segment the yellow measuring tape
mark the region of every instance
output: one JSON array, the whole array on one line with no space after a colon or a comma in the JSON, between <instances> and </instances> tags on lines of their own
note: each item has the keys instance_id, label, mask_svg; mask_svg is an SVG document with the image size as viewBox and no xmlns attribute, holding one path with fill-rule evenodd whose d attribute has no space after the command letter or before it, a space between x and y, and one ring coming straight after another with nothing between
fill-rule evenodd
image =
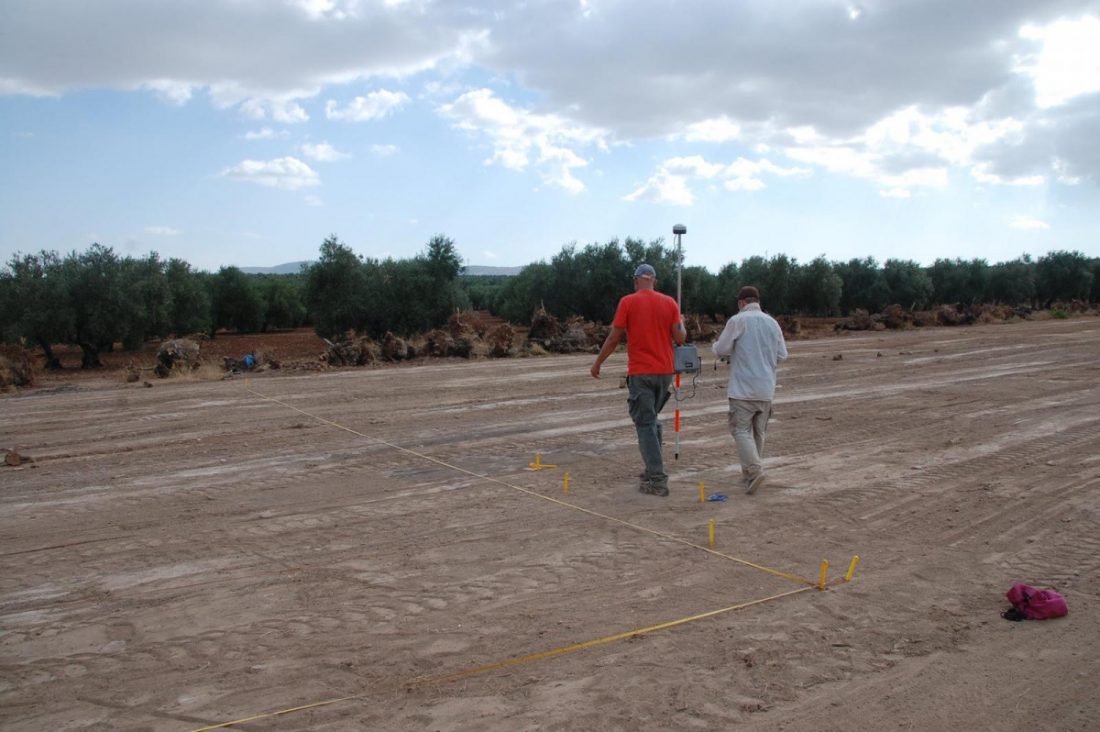
<instances>
[{"instance_id":1,"label":"yellow measuring tape","mask_svg":"<svg viewBox=\"0 0 1100 732\"><path fill-rule=\"evenodd\" d=\"M670 540L761 571L801 583L804 587L757 600L750 601L687 617L584 642L439 675L418 677L407 682L411 686L444 683L520 664L542 660L629 638L636 637L802 593L815 588L815 583L803 577L773 569L716 551L669 534L632 523L535 492L494 477L474 472L373 436L367 435L246 387L249 392L333 427L476 478L499 484L538 498L646 533ZM364 698L358 694L321 701L198 728L192 732L203 732Z\"/></svg>"},{"instance_id":2,"label":"yellow measuring tape","mask_svg":"<svg viewBox=\"0 0 1100 732\"><path fill-rule=\"evenodd\" d=\"M435 676L418 677L409 682L410 686L434 683L444 683L475 675L516 665L545 659L641 635L678 626L691 622L742 609L814 589L810 587L804 587L769 597L751 601L639 629L567 646L492 663L476 667Z\"/></svg>"},{"instance_id":3,"label":"yellow measuring tape","mask_svg":"<svg viewBox=\"0 0 1100 732\"><path fill-rule=\"evenodd\" d=\"M525 663L542 660L633 637L639 636L761 604L812 590L814 587L804 587L775 595L639 629L616 634L580 643L438 675L417 677L404 683L407 687L450 682L464 678ZM216 724L196 729L191 732L203 732L306 710L364 698L361 694L336 698Z\"/></svg>"},{"instance_id":4,"label":"yellow measuring tape","mask_svg":"<svg viewBox=\"0 0 1100 732\"><path fill-rule=\"evenodd\" d=\"M205 732L209 730L221 729L230 726L278 716L288 714L299 711L326 706L350 700L363 698L359 696L348 696L346 697L336 698L273 712L261 714L226 722L216 724L195 729L191 732Z\"/></svg>"},{"instance_id":5,"label":"yellow measuring tape","mask_svg":"<svg viewBox=\"0 0 1100 732\"><path fill-rule=\"evenodd\" d=\"M358 431L306 411L275 398L265 395L246 386L249 392L259 397L273 402L323 423L363 438L464 474L501 485L537 498L639 531L660 537L776 576L803 584L815 586L815 582L804 577L747 561L663 532L636 524L551 497L497 478L472 471L446 462L416 451Z\"/></svg>"}]
</instances>

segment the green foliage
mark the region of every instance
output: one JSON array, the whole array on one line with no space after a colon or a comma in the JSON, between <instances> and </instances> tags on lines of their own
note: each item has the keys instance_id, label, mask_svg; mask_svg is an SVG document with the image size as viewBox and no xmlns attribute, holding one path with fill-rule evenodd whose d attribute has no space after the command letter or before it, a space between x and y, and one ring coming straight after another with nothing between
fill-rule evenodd
<instances>
[{"instance_id":1,"label":"green foliage","mask_svg":"<svg viewBox=\"0 0 1100 732\"><path fill-rule=\"evenodd\" d=\"M484 275L472 276L463 274L458 280L458 284L465 293L472 309L498 312L498 301L505 286L513 277L506 275Z\"/></svg>"},{"instance_id":2,"label":"green foliage","mask_svg":"<svg viewBox=\"0 0 1100 732\"><path fill-rule=\"evenodd\" d=\"M906 308L919 309L927 307L931 301L933 288L932 281L928 275L918 263L908 260L889 259L883 265L883 276L890 293L890 300Z\"/></svg>"},{"instance_id":3,"label":"green foliage","mask_svg":"<svg viewBox=\"0 0 1100 732\"><path fill-rule=\"evenodd\" d=\"M463 266L453 242L440 234L428 242L424 253L411 260L363 260L333 234L322 243L320 260L306 270L305 299L317 333L323 337L334 338L351 328L378 338L388 331L401 335L409 335L442 326L454 310L469 307L469 299L457 281Z\"/></svg>"},{"instance_id":4,"label":"green foliage","mask_svg":"<svg viewBox=\"0 0 1100 732\"><path fill-rule=\"evenodd\" d=\"M401 260L386 259L380 266L380 290L385 296L381 298L379 306L372 312L368 321L368 331L377 338L387 331L404 336L429 330L445 322L450 312L445 294L438 291L438 287L448 287L448 282L438 282L434 276L446 276L421 259Z\"/></svg>"},{"instance_id":5,"label":"green foliage","mask_svg":"<svg viewBox=\"0 0 1100 732\"><path fill-rule=\"evenodd\" d=\"M990 268L989 277L989 297L994 302L1015 306L1032 302L1035 296L1035 266L1028 255L1024 255L1020 258L1009 262L999 263Z\"/></svg>"},{"instance_id":6,"label":"green foliage","mask_svg":"<svg viewBox=\"0 0 1100 732\"><path fill-rule=\"evenodd\" d=\"M504 285L493 312L513 323L529 323L535 310L546 302L547 298L553 291L554 271L551 265L541 261L525 267L520 274L512 278Z\"/></svg>"},{"instance_id":7,"label":"green foliage","mask_svg":"<svg viewBox=\"0 0 1100 732\"><path fill-rule=\"evenodd\" d=\"M364 330L368 315L374 305L373 296L377 291L377 287L371 287L363 260L332 234L321 245L319 260L306 270L305 301L314 322L314 327L319 336L333 339L349 329Z\"/></svg>"},{"instance_id":8,"label":"green foliage","mask_svg":"<svg viewBox=\"0 0 1100 732\"><path fill-rule=\"evenodd\" d=\"M839 314L843 285L842 278L834 270L834 266L826 260L822 255L797 270L790 304L793 311L814 316L827 316Z\"/></svg>"},{"instance_id":9,"label":"green foliage","mask_svg":"<svg viewBox=\"0 0 1100 732\"><path fill-rule=\"evenodd\" d=\"M140 315L136 314L125 285L121 261L111 248L93 244L85 253L67 255L61 266L68 284L68 292L74 315L74 340L82 349L82 368L101 367L100 353L112 351L115 342L120 340L136 327L135 322L140 320Z\"/></svg>"},{"instance_id":10,"label":"green foliage","mask_svg":"<svg viewBox=\"0 0 1100 732\"><path fill-rule=\"evenodd\" d=\"M260 275L255 277L260 297L263 303L264 318L261 330L266 331L273 328L294 328L300 326L306 317L306 310L303 299L304 278L299 275Z\"/></svg>"},{"instance_id":11,"label":"green foliage","mask_svg":"<svg viewBox=\"0 0 1100 732\"><path fill-rule=\"evenodd\" d=\"M182 260L174 258L169 260L165 268L165 278L169 292L168 323L168 333L179 337L212 330L212 315L209 288L203 276L192 271L190 264Z\"/></svg>"},{"instance_id":12,"label":"green foliage","mask_svg":"<svg viewBox=\"0 0 1100 732\"><path fill-rule=\"evenodd\" d=\"M769 304L769 310L774 311L774 307L770 305L771 301L771 292L767 285L769 274L769 268L767 260L757 254L742 260L739 269L740 286L755 286L761 291L762 297L767 297ZM736 312L737 292L735 289L732 296L734 312Z\"/></svg>"},{"instance_id":13,"label":"green foliage","mask_svg":"<svg viewBox=\"0 0 1100 732\"><path fill-rule=\"evenodd\" d=\"M84 367L98 366L101 353L120 343L134 349L150 338L227 328L244 332L312 323L320 335L334 338L350 328L377 338L388 331L407 336L442 326L455 309L487 309L515 323L527 323L540 305L560 319L578 315L592 321L611 322L618 300L632 290L631 275L638 263L648 262L658 270L658 291L675 296L677 255L660 240L613 239L605 244L566 245L550 260L527 265L518 276L466 277L454 241L442 235L433 236L420 255L408 260L363 260L333 234L322 242L319 260L299 275L249 276L230 266L213 275L194 271L181 259L162 262L155 252L141 259L118 257L112 249L96 244L83 253L16 254L0 272L0 339L39 346L51 366L59 366L51 348L63 342L82 347ZM735 313L737 292L742 285L755 284L769 313L821 315L847 314L858 307L877 313L890 303L916 309L939 303L1051 303L1058 300L1100 300L1100 259L1058 250L1034 262L1027 256L990 266L985 260L940 259L927 269L909 260L888 260L881 268L872 257L830 263L823 255L804 265L782 254L766 259L757 255L724 265L716 275L697 265L682 270L683 309L687 313L724 317Z\"/></svg>"},{"instance_id":14,"label":"green foliage","mask_svg":"<svg viewBox=\"0 0 1100 732\"><path fill-rule=\"evenodd\" d=\"M71 342L75 333L75 314L60 256L55 252L42 251L38 254L14 255L0 276L4 298L1 304L6 315L2 318L3 340L14 341L24 338L43 349L48 368L60 368L60 363L51 350L54 344Z\"/></svg>"},{"instance_id":15,"label":"green foliage","mask_svg":"<svg viewBox=\"0 0 1100 732\"><path fill-rule=\"evenodd\" d=\"M653 266L657 273L657 290L671 296L675 297L675 290L677 261L676 250L664 246L664 240L660 238L651 241L647 243L640 240L627 237L623 246L626 252L628 269L626 287L628 292L633 287L630 277L637 266L642 263L647 263ZM681 253L686 259L687 250L683 249Z\"/></svg>"},{"instance_id":16,"label":"green foliage","mask_svg":"<svg viewBox=\"0 0 1100 732\"><path fill-rule=\"evenodd\" d=\"M423 257L426 261L426 266L428 274L433 281L441 283L454 281L463 269L460 256L457 251L453 240L438 233L428 243Z\"/></svg>"},{"instance_id":17,"label":"green foliage","mask_svg":"<svg viewBox=\"0 0 1100 732\"><path fill-rule=\"evenodd\" d=\"M969 305L989 301L992 283L990 266L983 258L966 261L957 258L953 260L937 259L927 272L932 283L932 302L944 304L960 304Z\"/></svg>"},{"instance_id":18,"label":"green foliage","mask_svg":"<svg viewBox=\"0 0 1100 732\"><path fill-rule=\"evenodd\" d=\"M1039 259L1036 265L1036 290L1039 300L1046 305L1058 300L1088 299L1092 291L1095 277L1093 273L1091 261L1078 252L1057 251L1050 253Z\"/></svg>"},{"instance_id":19,"label":"green foliage","mask_svg":"<svg viewBox=\"0 0 1100 732\"><path fill-rule=\"evenodd\" d=\"M126 316L122 324L121 339L125 350L132 351L140 350L148 338L168 336L171 328L171 317L172 295L163 264L155 252L143 259L123 258L120 263L121 287L127 300Z\"/></svg>"},{"instance_id":20,"label":"green foliage","mask_svg":"<svg viewBox=\"0 0 1100 732\"><path fill-rule=\"evenodd\" d=\"M576 244L565 245L549 264L540 262L528 266L519 274L504 284L494 302L493 312L514 323L527 323L536 309L541 306L560 319L575 316L608 324L613 318L619 299L633 290L632 275L637 265L645 262L654 266L657 272L657 289L672 296L676 294L675 253L665 249L660 239L648 243L628 238L622 245L617 238L605 244L590 244L579 250ZM689 275L684 287L692 287L692 296L708 297L709 279L697 274Z\"/></svg>"},{"instance_id":21,"label":"green foliage","mask_svg":"<svg viewBox=\"0 0 1100 732\"><path fill-rule=\"evenodd\" d=\"M692 266L683 268L682 277L682 307L683 311L709 316L714 319L724 310L720 295L719 278L709 272L706 268L699 266Z\"/></svg>"},{"instance_id":22,"label":"green foliage","mask_svg":"<svg viewBox=\"0 0 1100 732\"><path fill-rule=\"evenodd\" d=\"M264 301L258 288L251 277L236 267L222 267L210 281L214 329L229 328L241 333L259 332L264 322Z\"/></svg>"},{"instance_id":23,"label":"green foliage","mask_svg":"<svg viewBox=\"0 0 1100 732\"><path fill-rule=\"evenodd\" d=\"M561 318L573 315L579 315L587 319L607 323L613 319L617 298L607 297L608 293L626 294L632 287L632 269L617 239L603 245L589 244L578 253L575 245L566 246L550 261L553 272L553 288L544 296L545 306L550 313Z\"/></svg>"},{"instance_id":24,"label":"green foliage","mask_svg":"<svg viewBox=\"0 0 1100 732\"><path fill-rule=\"evenodd\" d=\"M731 262L722 267L717 276L715 286L715 312L723 318L727 318L737 312L737 294L742 284L740 269L737 264Z\"/></svg>"},{"instance_id":25,"label":"green foliage","mask_svg":"<svg viewBox=\"0 0 1100 732\"><path fill-rule=\"evenodd\" d=\"M842 290L840 304L842 314L850 314L858 308L871 312L879 312L890 303L891 292L882 270L874 258L868 257L863 259L852 259L845 263L834 263L834 271L841 279Z\"/></svg>"}]
</instances>

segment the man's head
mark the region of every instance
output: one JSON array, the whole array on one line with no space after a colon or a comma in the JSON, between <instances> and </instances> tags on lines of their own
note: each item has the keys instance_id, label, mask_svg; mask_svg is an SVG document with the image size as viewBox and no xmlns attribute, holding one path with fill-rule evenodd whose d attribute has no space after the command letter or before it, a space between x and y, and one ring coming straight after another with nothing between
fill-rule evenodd
<instances>
[{"instance_id":1,"label":"man's head","mask_svg":"<svg viewBox=\"0 0 1100 732\"><path fill-rule=\"evenodd\" d=\"M652 289L656 279L656 274L655 270L651 265L643 263L638 266L634 272L634 276L635 289Z\"/></svg>"},{"instance_id":2,"label":"man's head","mask_svg":"<svg viewBox=\"0 0 1100 732\"><path fill-rule=\"evenodd\" d=\"M758 303L760 296L758 289L754 286L748 285L750 286L745 286L740 289L737 296L739 308L743 304L754 303Z\"/></svg>"}]
</instances>

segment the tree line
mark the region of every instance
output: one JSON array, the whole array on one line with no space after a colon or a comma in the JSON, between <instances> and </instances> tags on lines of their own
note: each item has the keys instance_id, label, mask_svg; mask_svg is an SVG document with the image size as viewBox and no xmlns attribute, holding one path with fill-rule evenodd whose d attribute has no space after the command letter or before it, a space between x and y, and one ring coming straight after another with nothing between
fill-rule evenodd
<instances>
[{"instance_id":1,"label":"tree line","mask_svg":"<svg viewBox=\"0 0 1100 732\"><path fill-rule=\"evenodd\" d=\"M782 254L767 258L752 255L738 263L728 263L715 274L700 266L683 266L680 279L684 312L717 318L726 318L736 312L736 294L741 286L751 284L761 288L763 307L772 314L823 316L849 315L858 308L875 313L894 303L915 311L941 304L970 305L985 303L1049 307L1052 302L1077 300L1100 302L1100 258L1088 258L1078 252L1056 251L1035 260L1026 255L1011 261L993 264L981 259L938 259L928 268L910 260L888 259L881 265L872 257L833 263L822 256L804 264ZM541 306L558 318L574 315L605 323L611 321L619 296L630 291L633 268L642 261L652 264L658 271L657 290L676 296L676 253L658 240L648 243L628 238L621 245L617 239L602 245L566 246L552 260L529 265L518 275L470 288L471 301L478 309L488 309L513 322L526 322L535 308Z\"/></svg>"},{"instance_id":2,"label":"tree line","mask_svg":"<svg viewBox=\"0 0 1100 732\"><path fill-rule=\"evenodd\" d=\"M647 242L630 238L580 247L570 243L549 260L528 265L516 276L466 277L454 241L442 235L434 236L419 255L404 260L363 258L332 234L321 243L319 259L295 275L251 275L231 266L212 273L197 271L181 259L162 260L155 252L141 258L122 256L96 243L84 252L15 254L0 272L0 339L42 349L48 368L60 366L53 349L61 343L80 346L84 368L98 367L101 354L117 347L135 351L150 339L221 331L254 332L311 325L320 336L333 339L349 329L378 339L387 332L407 336L443 326L453 311L472 308L489 311L515 324L527 324L538 307L561 319L576 316L603 323L611 322L618 299L631 290L631 275L638 262L648 262L658 270L658 290L676 295L676 252L659 239ZM724 266L716 273L695 265L681 269L684 312L720 319L735 313L737 289L748 283L760 287L765 310L777 315L844 316L858 309L877 313L892 302L914 310L936 305L993 303L1047 307L1055 301L1100 301L1100 259L1058 250L1035 260L1027 256L991 265L984 260L940 259L927 267L910 260L888 259L881 265L871 257L834 263L822 256L804 264L782 254L768 258L753 256Z\"/></svg>"}]
</instances>

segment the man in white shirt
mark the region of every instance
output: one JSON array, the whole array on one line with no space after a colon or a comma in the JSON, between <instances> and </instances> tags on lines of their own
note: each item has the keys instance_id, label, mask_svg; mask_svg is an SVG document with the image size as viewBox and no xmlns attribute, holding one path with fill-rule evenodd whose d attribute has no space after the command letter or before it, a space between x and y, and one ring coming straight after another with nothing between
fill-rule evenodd
<instances>
[{"instance_id":1,"label":"man in white shirt","mask_svg":"<svg viewBox=\"0 0 1100 732\"><path fill-rule=\"evenodd\" d=\"M721 335L711 348L717 357L730 357L730 374L728 387L729 409L728 422L739 456L746 493L751 495L764 484L765 478L761 461L776 383L776 369L779 361L787 358L788 354L781 328L775 320L760 309L757 287L745 286L738 293L738 313L729 319Z\"/></svg>"}]
</instances>

